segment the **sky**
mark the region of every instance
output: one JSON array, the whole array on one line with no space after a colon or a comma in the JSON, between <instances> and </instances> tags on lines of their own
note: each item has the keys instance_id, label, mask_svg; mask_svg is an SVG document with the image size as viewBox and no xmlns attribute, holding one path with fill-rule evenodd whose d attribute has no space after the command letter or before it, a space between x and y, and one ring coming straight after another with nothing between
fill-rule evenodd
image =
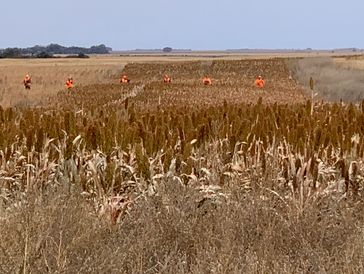
<instances>
[{"instance_id":1,"label":"sky","mask_svg":"<svg viewBox=\"0 0 364 274\"><path fill-rule=\"evenodd\" d=\"M250 48L254 49L303 49L307 48L320 49L351 48L349 47L364 48L364 37L362 29L364 25L364 0L307 0L303 1L283 0L178 0L61 0L57 1L47 0L0 0L0 48L13 47L25 47L55 43L67 46L88 46L104 44L116 50L147 49L156 49L168 46L174 48L200 50L216 50Z\"/></svg>"}]
</instances>

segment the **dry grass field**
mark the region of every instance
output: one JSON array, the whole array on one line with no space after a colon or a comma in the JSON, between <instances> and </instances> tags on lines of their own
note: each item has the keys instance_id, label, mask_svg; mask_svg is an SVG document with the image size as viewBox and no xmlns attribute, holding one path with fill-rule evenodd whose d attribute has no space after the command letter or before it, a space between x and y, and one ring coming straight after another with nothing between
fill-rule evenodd
<instances>
[{"instance_id":1,"label":"dry grass field","mask_svg":"<svg viewBox=\"0 0 364 274\"><path fill-rule=\"evenodd\" d=\"M224 55L213 53L209 54L203 53L196 55L181 56L177 55L165 56L156 55L142 56L112 56L108 57L100 56L96 56L89 59L69 59L65 58L59 59L34 59L24 60L8 59L0 60L0 101L2 106L29 105L39 105L45 98L55 94L64 88L65 82L68 76L72 76L76 82L76 86L80 86L96 84L118 83L118 78L122 71L125 64L130 63L157 63L161 61L169 63L172 62L181 62L192 61L201 59L207 61L207 66L215 59L222 59L227 60L236 59L238 55ZM25 74L31 74L33 82L33 87L31 92L24 91L22 80ZM199 81L202 76L203 69L195 75L195 81ZM245 56L244 59L251 59L255 56ZM263 54L257 58L267 58ZM143 79L144 75L139 75L139 80ZM154 77L161 77L160 72Z\"/></svg>"},{"instance_id":2,"label":"dry grass field","mask_svg":"<svg viewBox=\"0 0 364 274\"><path fill-rule=\"evenodd\" d=\"M64 89L65 82L70 74L76 81L76 85L84 85L100 83L107 83L122 71L123 67L126 63L124 60L115 58L106 58L76 59L44 59L16 60L12 59L0 61L0 88L1 104L4 106L10 106L20 104L27 104L33 105L39 103L45 97L56 93L60 90ZM32 75L33 85L31 92L25 92L21 81L26 73Z\"/></svg>"},{"instance_id":3,"label":"dry grass field","mask_svg":"<svg viewBox=\"0 0 364 274\"><path fill-rule=\"evenodd\" d=\"M353 83L360 85L359 78L352 77L343 85L328 85L339 75L348 77L347 70L360 71L360 57L318 58L295 56L226 56L202 54L186 56L116 56L85 59L23 60L0 60L0 89L2 93L0 118L0 273L314 273L364 273L364 205L363 201L364 165L364 106L359 97L346 97L356 103L332 102L326 98L340 99ZM305 86L310 75L315 78L315 89L319 94L313 103ZM34 83L30 91L24 91L20 81L25 73L33 75ZM252 83L257 75L263 75L267 82L264 89L256 89ZM63 84L70 73L77 83L73 91L66 91ZM206 73L214 79L212 86L204 86L200 80ZM132 82L122 85L118 83L119 73L126 73ZM164 84L161 79L166 72L172 76L172 84Z\"/></svg>"},{"instance_id":4,"label":"dry grass field","mask_svg":"<svg viewBox=\"0 0 364 274\"><path fill-rule=\"evenodd\" d=\"M292 72L298 81L307 85L309 77L313 77L315 81L315 92L319 92L319 97L325 100L333 102L342 100L346 102L358 102L364 99L364 82L362 77L364 69L364 59L363 55L354 55L350 56L337 56L333 57L321 56L317 58L305 58L292 61L291 66Z\"/></svg>"},{"instance_id":5,"label":"dry grass field","mask_svg":"<svg viewBox=\"0 0 364 274\"><path fill-rule=\"evenodd\" d=\"M350 56L338 57L334 59L334 62L340 66L341 67L348 69L353 69L364 70L364 56L362 55L353 55L355 56Z\"/></svg>"}]
</instances>

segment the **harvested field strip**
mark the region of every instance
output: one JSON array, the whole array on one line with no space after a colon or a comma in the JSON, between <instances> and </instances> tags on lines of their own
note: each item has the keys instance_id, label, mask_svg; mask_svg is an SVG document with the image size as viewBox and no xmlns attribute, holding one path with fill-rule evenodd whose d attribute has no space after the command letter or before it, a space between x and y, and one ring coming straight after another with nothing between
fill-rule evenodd
<instances>
[{"instance_id":1,"label":"harvested field strip","mask_svg":"<svg viewBox=\"0 0 364 274\"><path fill-rule=\"evenodd\" d=\"M302 88L292 79L284 59L274 59L270 60L213 61L209 62L194 62L138 64L129 64L125 66L123 73L127 74L132 81L129 85L108 84L99 84L77 87L71 97L64 92L59 93L56 99L52 96L46 104L51 107L54 100L58 108L79 108L83 106L103 105L112 102L123 101L131 91L134 98L129 102L135 104L137 109L151 109L182 106L194 108L202 108L220 105L225 101L230 104L255 103L261 96L264 104L272 104L276 102L280 104L304 103L306 99ZM262 74L266 79L266 86L263 90L253 87L254 79L258 74ZM213 80L213 85L207 87L202 85L201 78L205 74L209 74ZM167 85L162 82L163 76L166 72L172 76L172 83ZM116 82L117 78L112 80Z\"/></svg>"}]
</instances>

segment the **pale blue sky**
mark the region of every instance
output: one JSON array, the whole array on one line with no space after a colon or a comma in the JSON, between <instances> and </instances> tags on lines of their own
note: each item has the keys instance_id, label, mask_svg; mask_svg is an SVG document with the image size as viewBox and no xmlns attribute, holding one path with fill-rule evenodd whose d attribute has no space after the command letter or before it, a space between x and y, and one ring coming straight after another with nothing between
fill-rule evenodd
<instances>
[{"instance_id":1,"label":"pale blue sky","mask_svg":"<svg viewBox=\"0 0 364 274\"><path fill-rule=\"evenodd\" d=\"M310 48L325 49L348 47L364 48L364 37L362 27L364 27L364 0L307 0L303 1L285 0L262 0L258 1L248 0L185 0L181 1L171 0L106 0L102 1L88 0L0 0L0 48L17 46L22 47L55 43L66 45L89 46L103 43L115 49L158 48L169 46L176 48L205 49L267 48Z\"/></svg>"}]
</instances>

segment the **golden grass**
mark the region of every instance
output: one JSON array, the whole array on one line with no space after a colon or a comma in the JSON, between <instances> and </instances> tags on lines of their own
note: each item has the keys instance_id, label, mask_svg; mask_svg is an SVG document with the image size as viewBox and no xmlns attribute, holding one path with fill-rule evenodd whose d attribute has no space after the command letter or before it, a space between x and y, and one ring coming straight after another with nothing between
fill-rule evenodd
<instances>
[{"instance_id":1,"label":"golden grass","mask_svg":"<svg viewBox=\"0 0 364 274\"><path fill-rule=\"evenodd\" d=\"M0 94L2 97L0 101L3 106L8 106L20 104L32 104L36 103L46 96L55 94L60 90L64 89L66 79L70 75L74 78L76 86L111 82L122 70L125 62L116 58L92 58L88 59L44 59L40 60L36 59L6 60L0 60ZM33 83L30 92L23 89L22 80L25 74L31 74Z\"/></svg>"},{"instance_id":2,"label":"golden grass","mask_svg":"<svg viewBox=\"0 0 364 274\"><path fill-rule=\"evenodd\" d=\"M359 55L361 56L345 57L334 58L334 63L338 66L347 69L351 69L364 70L364 55Z\"/></svg>"}]
</instances>

